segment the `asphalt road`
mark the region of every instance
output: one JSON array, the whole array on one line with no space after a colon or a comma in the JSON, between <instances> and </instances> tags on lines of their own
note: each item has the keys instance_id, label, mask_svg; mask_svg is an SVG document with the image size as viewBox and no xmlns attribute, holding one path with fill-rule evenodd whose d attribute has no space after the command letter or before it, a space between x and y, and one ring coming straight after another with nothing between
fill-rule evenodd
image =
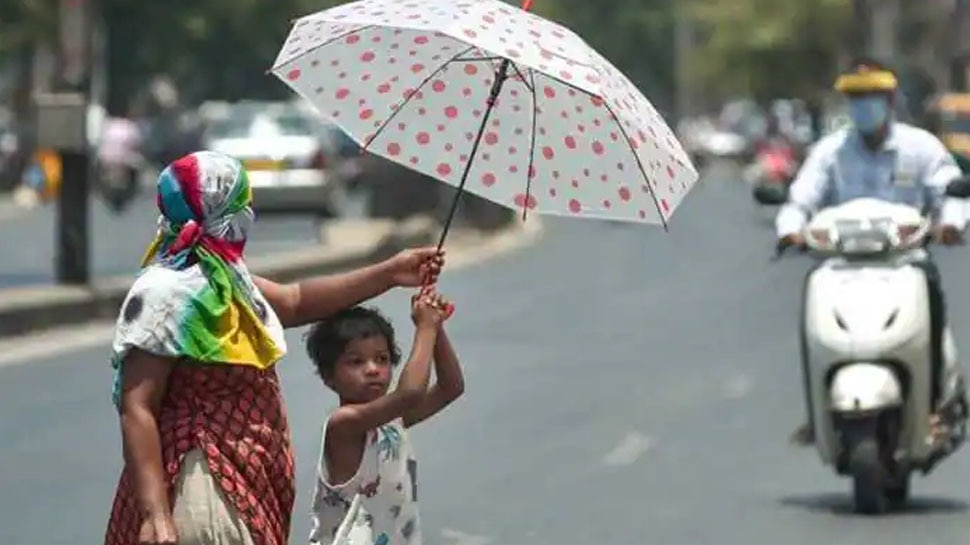
<instances>
[{"instance_id":1,"label":"asphalt road","mask_svg":"<svg viewBox=\"0 0 970 545\"><path fill-rule=\"evenodd\" d=\"M544 238L536 247L444 277L442 289L459 303L450 327L466 366L468 392L451 410L416 431L426 543L572 545L652 542L668 545L726 544L845 545L964 544L970 534L970 457L960 452L928 478L915 481L912 509L874 520L850 512L848 485L820 466L814 452L788 446L787 437L803 412L795 365L797 290L808 261L796 259L769 265L770 231L743 189L721 175L694 191L674 220L671 233L617 225L550 221ZM0 543L7 545L70 545L100 541L121 461L117 425L110 403L106 346L65 357L0 370ZM316 380L292 332L292 353L281 366L299 465L299 494L291 543L306 543L308 501L323 412L336 401ZM958 339L970 332L970 288L959 283L970 276L970 248L940 252ZM406 329L406 293L397 292L378 302Z\"/></svg>"},{"instance_id":2,"label":"asphalt road","mask_svg":"<svg viewBox=\"0 0 970 545\"><path fill-rule=\"evenodd\" d=\"M0 216L0 248L3 256L0 260L0 288L54 283L57 240L56 203L30 210L17 210L8 204L6 212ZM154 234L158 212L152 197L146 192L119 214L111 212L98 197L90 200L90 264L93 277L134 274L144 250ZM249 253L266 253L297 248L316 241L316 222L311 218L296 218L269 217L260 219L260 226L250 243Z\"/></svg>"}]
</instances>

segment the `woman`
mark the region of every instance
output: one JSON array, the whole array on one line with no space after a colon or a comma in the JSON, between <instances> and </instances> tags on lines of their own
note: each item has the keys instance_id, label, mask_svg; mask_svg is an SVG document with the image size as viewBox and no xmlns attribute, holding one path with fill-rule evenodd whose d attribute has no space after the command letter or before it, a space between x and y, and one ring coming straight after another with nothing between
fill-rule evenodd
<instances>
[{"instance_id":1,"label":"woman","mask_svg":"<svg viewBox=\"0 0 970 545\"><path fill-rule=\"evenodd\" d=\"M312 322L397 286L416 286L437 281L444 255L433 249L408 250L382 263L352 272L284 286L250 275L241 259L252 218L250 182L239 161L218 153L198 151L175 161L159 175L157 203L162 213L158 236L146 254L142 271L126 297L117 323L112 362L115 373L115 401L120 415L125 461L106 534L106 545L167 544L203 544L286 545L294 496L294 469L288 427L274 364L287 352L283 329Z\"/></svg>"}]
</instances>

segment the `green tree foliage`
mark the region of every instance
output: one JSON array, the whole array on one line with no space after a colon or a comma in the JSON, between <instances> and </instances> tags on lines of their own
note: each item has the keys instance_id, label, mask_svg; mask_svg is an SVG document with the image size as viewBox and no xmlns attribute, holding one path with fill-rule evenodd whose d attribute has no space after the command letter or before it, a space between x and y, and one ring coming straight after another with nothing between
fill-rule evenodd
<instances>
[{"instance_id":1,"label":"green tree foliage","mask_svg":"<svg viewBox=\"0 0 970 545\"><path fill-rule=\"evenodd\" d=\"M0 0L0 55L8 55L23 48L50 40L56 35L57 23L57 0Z\"/></svg>"},{"instance_id":2,"label":"green tree foliage","mask_svg":"<svg viewBox=\"0 0 970 545\"><path fill-rule=\"evenodd\" d=\"M220 97L230 99L244 97L285 96L285 89L265 73L270 66L290 27L291 20L341 2L337 0L96 0L100 7L108 40L108 65L111 101L117 105L140 89L154 75L167 74L183 86L190 98ZM0 60L39 46L56 46L59 0L0 0Z\"/></svg>"},{"instance_id":3,"label":"green tree foliage","mask_svg":"<svg viewBox=\"0 0 970 545\"><path fill-rule=\"evenodd\" d=\"M291 25L291 20L341 2L334 0L204 0L169 0L165 2L138 0L104 0L103 12L109 32L109 67L113 100L129 96L153 74L167 74L180 84L189 99L221 98L226 99L283 97L287 90L267 73Z\"/></svg>"},{"instance_id":4,"label":"green tree foliage","mask_svg":"<svg viewBox=\"0 0 970 545\"><path fill-rule=\"evenodd\" d=\"M704 37L691 60L692 73L699 86L722 94L737 93L764 98L810 94L829 85L836 70L838 55L851 37L851 0L684 0L684 6Z\"/></svg>"},{"instance_id":5,"label":"green tree foliage","mask_svg":"<svg viewBox=\"0 0 970 545\"><path fill-rule=\"evenodd\" d=\"M565 25L584 38L587 42L628 76L660 109L669 111L673 105L674 85L674 8L676 0L537 0L535 6L536 13Z\"/></svg>"},{"instance_id":6,"label":"green tree foliage","mask_svg":"<svg viewBox=\"0 0 970 545\"><path fill-rule=\"evenodd\" d=\"M178 82L186 99L288 97L286 88L266 73L290 27L292 19L343 2L339 0L98 0L107 31L110 102L116 106L123 105L155 75L166 74ZM663 110L672 104L674 64L674 0L537 0L534 10L573 29L625 73ZM0 51L27 44L51 44L56 40L57 0L0 0Z\"/></svg>"}]
</instances>

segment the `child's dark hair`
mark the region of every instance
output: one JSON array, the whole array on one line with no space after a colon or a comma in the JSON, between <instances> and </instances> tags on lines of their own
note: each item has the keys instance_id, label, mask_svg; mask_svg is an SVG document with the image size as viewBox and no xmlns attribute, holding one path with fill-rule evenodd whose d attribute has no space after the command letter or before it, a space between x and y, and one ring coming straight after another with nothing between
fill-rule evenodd
<instances>
[{"instance_id":1,"label":"child's dark hair","mask_svg":"<svg viewBox=\"0 0 970 545\"><path fill-rule=\"evenodd\" d=\"M402 357L396 342L394 330L389 320L376 309L358 306L340 311L328 318L313 325L305 336L306 352L322 378L326 379L332 376L337 360L351 341L378 336L387 339L392 365L397 365Z\"/></svg>"}]
</instances>

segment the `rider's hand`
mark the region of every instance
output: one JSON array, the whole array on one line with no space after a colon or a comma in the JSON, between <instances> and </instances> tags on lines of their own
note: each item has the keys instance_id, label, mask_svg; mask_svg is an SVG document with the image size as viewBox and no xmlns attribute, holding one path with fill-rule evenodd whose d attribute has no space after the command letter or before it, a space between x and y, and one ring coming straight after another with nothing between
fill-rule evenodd
<instances>
[{"instance_id":1,"label":"rider's hand","mask_svg":"<svg viewBox=\"0 0 970 545\"><path fill-rule=\"evenodd\" d=\"M941 416L935 413L930 416L930 438L933 444L933 449L942 447L949 438L951 431L950 426L946 424Z\"/></svg>"},{"instance_id":2,"label":"rider's hand","mask_svg":"<svg viewBox=\"0 0 970 545\"><path fill-rule=\"evenodd\" d=\"M794 233L783 236L779 239L778 243L779 247L793 247L800 248L805 246L805 240L803 236L799 233Z\"/></svg>"},{"instance_id":3,"label":"rider's hand","mask_svg":"<svg viewBox=\"0 0 970 545\"><path fill-rule=\"evenodd\" d=\"M958 245L963 243L963 233L956 226L943 224L936 227L934 231L934 238L937 243L948 245Z\"/></svg>"}]
</instances>

